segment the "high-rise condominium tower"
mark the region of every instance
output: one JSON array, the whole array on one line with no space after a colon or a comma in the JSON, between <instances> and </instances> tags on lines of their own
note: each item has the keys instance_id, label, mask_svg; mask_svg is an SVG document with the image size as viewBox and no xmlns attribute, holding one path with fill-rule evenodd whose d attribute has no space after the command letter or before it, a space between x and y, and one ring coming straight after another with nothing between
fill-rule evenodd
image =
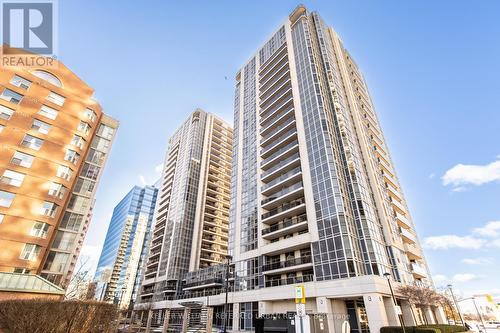
<instances>
[{"instance_id":1,"label":"high-rise condominium tower","mask_svg":"<svg viewBox=\"0 0 500 333\"><path fill-rule=\"evenodd\" d=\"M140 302L162 301L173 295L181 288L180 283L187 272L210 266L221 262L227 254L228 238L230 171L232 160L232 128L222 120L212 114L196 109L170 139L162 176L156 214L156 223L151 242L150 251L143 280Z\"/></svg>"},{"instance_id":2,"label":"high-rise condominium tower","mask_svg":"<svg viewBox=\"0 0 500 333\"><path fill-rule=\"evenodd\" d=\"M94 279L96 283L96 299L114 303L125 309L130 303L134 301L143 276L143 268L149 249L149 245L152 233L152 226L158 189L153 186L134 186L114 209L108 229Z\"/></svg>"},{"instance_id":3,"label":"high-rise condominium tower","mask_svg":"<svg viewBox=\"0 0 500 333\"><path fill-rule=\"evenodd\" d=\"M0 246L0 269L5 279L20 277L11 273L35 274L63 287L67 285L71 276L90 221L95 192L119 122L104 114L98 102L92 98L93 90L61 63L49 69L2 67L0 74Z\"/></svg>"},{"instance_id":4,"label":"high-rise condominium tower","mask_svg":"<svg viewBox=\"0 0 500 333\"><path fill-rule=\"evenodd\" d=\"M236 76L235 125L230 232L230 247L236 266L235 291L245 291L245 302L258 301L259 313L295 311L291 284L305 284L311 312L332 313L332 309L347 313L352 309L357 313L366 313L374 331L390 317L383 305L391 303L384 273L388 273L394 281L406 284L429 284L428 271L394 167L364 79L356 64L333 29L325 25L319 15L299 6L286 21L243 67ZM361 328L366 317L361 315L350 324ZM255 306L244 305L245 311L252 311ZM403 314L410 319L411 313L405 309Z\"/></svg>"}]
</instances>

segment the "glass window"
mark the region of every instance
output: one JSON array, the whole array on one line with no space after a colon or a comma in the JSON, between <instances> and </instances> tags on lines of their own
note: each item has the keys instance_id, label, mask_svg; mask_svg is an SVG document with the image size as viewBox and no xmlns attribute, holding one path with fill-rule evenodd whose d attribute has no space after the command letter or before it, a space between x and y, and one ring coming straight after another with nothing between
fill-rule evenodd
<instances>
[{"instance_id":1,"label":"glass window","mask_svg":"<svg viewBox=\"0 0 500 333\"><path fill-rule=\"evenodd\" d=\"M11 204L15 196L15 194L9 192L1 191L0 192L0 207L10 207Z\"/></svg>"},{"instance_id":2,"label":"glass window","mask_svg":"<svg viewBox=\"0 0 500 333\"><path fill-rule=\"evenodd\" d=\"M11 79L10 83L15 86L19 87L25 90L28 90L32 82L17 75L16 75Z\"/></svg>"},{"instance_id":3,"label":"glass window","mask_svg":"<svg viewBox=\"0 0 500 333\"><path fill-rule=\"evenodd\" d=\"M87 179L79 178L73 190L74 193L77 193L89 196L91 195L95 187L95 182Z\"/></svg>"},{"instance_id":4,"label":"glass window","mask_svg":"<svg viewBox=\"0 0 500 333\"><path fill-rule=\"evenodd\" d=\"M31 73L34 75L41 79L42 79L56 86L61 87L62 87L62 83L61 82L57 77L50 73L46 71L40 70L36 70Z\"/></svg>"},{"instance_id":5,"label":"glass window","mask_svg":"<svg viewBox=\"0 0 500 333\"><path fill-rule=\"evenodd\" d=\"M60 199L62 199L66 192L66 187L61 184L55 182L51 182L49 186L49 189L48 194L52 196L57 197Z\"/></svg>"},{"instance_id":6,"label":"glass window","mask_svg":"<svg viewBox=\"0 0 500 333\"><path fill-rule=\"evenodd\" d=\"M77 234L71 232L59 231L58 231L52 245L53 247L54 248L67 251L70 250L74 243Z\"/></svg>"},{"instance_id":7,"label":"glass window","mask_svg":"<svg viewBox=\"0 0 500 333\"><path fill-rule=\"evenodd\" d=\"M82 169L81 176L84 177L89 178L93 180L96 180L99 174L100 168L96 166L85 163Z\"/></svg>"},{"instance_id":8,"label":"glass window","mask_svg":"<svg viewBox=\"0 0 500 333\"><path fill-rule=\"evenodd\" d=\"M26 243L21 253L20 258L20 259L33 261L36 260L40 252L41 248L39 245Z\"/></svg>"},{"instance_id":9,"label":"glass window","mask_svg":"<svg viewBox=\"0 0 500 333\"><path fill-rule=\"evenodd\" d=\"M58 111L52 108L45 105L44 106L43 104L38 113L48 118L53 120L56 119L57 115L58 115Z\"/></svg>"},{"instance_id":10,"label":"glass window","mask_svg":"<svg viewBox=\"0 0 500 333\"><path fill-rule=\"evenodd\" d=\"M92 141L91 147L99 151L103 152L107 152L109 148L110 144L110 141L106 139L99 137L95 137Z\"/></svg>"},{"instance_id":11,"label":"glass window","mask_svg":"<svg viewBox=\"0 0 500 333\"><path fill-rule=\"evenodd\" d=\"M85 141L81 136L75 134L72 139L71 144L81 149L83 148Z\"/></svg>"},{"instance_id":12,"label":"glass window","mask_svg":"<svg viewBox=\"0 0 500 333\"><path fill-rule=\"evenodd\" d=\"M23 95L17 93L9 89L5 88L0 96L0 98L1 98L7 101L11 102L15 104L19 104L19 103L23 97Z\"/></svg>"},{"instance_id":13,"label":"glass window","mask_svg":"<svg viewBox=\"0 0 500 333\"><path fill-rule=\"evenodd\" d=\"M15 268L14 271L14 273L21 274L28 274L32 271L31 270L24 268Z\"/></svg>"},{"instance_id":14,"label":"glass window","mask_svg":"<svg viewBox=\"0 0 500 333\"><path fill-rule=\"evenodd\" d=\"M4 214L0 214L0 225L3 221L5 216Z\"/></svg>"},{"instance_id":15,"label":"glass window","mask_svg":"<svg viewBox=\"0 0 500 333\"><path fill-rule=\"evenodd\" d=\"M59 252L51 251L48 256L45 264L43 268L43 270L62 273L63 272L70 255L67 253L63 253Z\"/></svg>"},{"instance_id":16,"label":"glass window","mask_svg":"<svg viewBox=\"0 0 500 333\"><path fill-rule=\"evenodd\" d=\"M5 127L5 126L0 124L0 134L2 132Z\"/></svg>"},{"instance_id":17,"label":"glass window","mask_svg":"<svg viewBox=\"0 0 500 333\"><path fill-rule=\"evenodd\" d=\"M44 202L41 208L40 209L40 215L46 216L49 217L54 218L56 214L58 209L58 205L55 204L55 203L47 201L44 201Z\"/></svg>"},{"instance_id":18,"label":"glass window","mask_svg":"<svg viewBox=\"0 0 500 333\"><path fill-rule=\"evenodd\" d=\"M2 119L9 120L14 112L14 110L9 108L2 105L0 105L0 119Z\"/></svg>"},{"instance_id":19,"label":"glass window","mask_svg":"<svg viewBox=\"0 0 500 333\"><path fill-rule=\"evenodd\" d=\"M85 213L90 205L90 199L77 195L73 194L71 197L67 207L70 210L79 213Z\"/></svg>"},{"instance_id":20,"label":"glass window","mask_svg":"<svg viewBox=\"0 0 500 333\"><path fill-rule=\"evenodd\" d=\"M65 101L65 97L62 96L56 93L52 92L50 92L46 99L49 101L50 101L57 105L61 106L63 105Z\"/></svg>"},{"instance_id":21,"label":"glass window","mask_svg":"<svg viewBox=\"0 0 500 333\"><path fill-rule=\"evenodd\" d=\"M11 161L12 164L28 168L30 168L34 160L34 156L18 151L16 151Z\"/></svg>"},{"instance_id":22,"label":"glass window","mask_svg":"<svg viewBox=\"0 0 500 333\"><path fill-rule=\"evenodd\" d=\"M88 135L90 131L91 128L89 124L83 121L80 121L79 125L77 129L80 132L85 133L83 134Z\"/></svg>"},{"instance_id":23,"label":"glass window","mask_svg":"<svg viewBox=\"0 0 500 333\"><path fill-rule=\"evenodd\" d=\"M66 211L63 217L62 221L60 225L60 228L69 229L74 231L78 231L83 221L83 219L84 215Z\"/></svg>"},{"instance_id":24,"label":"glass window","mask_svg":"<svg viewBox=\"0 0 500 333\"><path fill-rule=\"evenodd\" d=\"M40 150L41 147L43 143L43 140L33 136L26 134L21 143L22 146L36 150Z\"/></svg>"},{"instance_id":25,"label":"glass window","mask_svg":"<svg viewBox=\"0 0 500 333\"><path fill-rule=\"evenodd\" d=\"M97 118L97 114L92 110L88 108L85 111L85 117L91 121L92 122L94 122Z\"/></svg>"},{"instance_id":26,"label":"glass window","mask_svg":"<svg viewBox=\"0 0 500 333\"><path fill-rule=\"evenodd\" d=\"M87 161L100 165L102 165L104 161L105 154L102 152L97 151L93 149L90 149L89 153L87 156L86 161Z\"/></svg>"},{"instance_id":27,"label":"glass window","mask_svg":"<svg viewBox=\"0 0 500 333\"><path fill-rule=\"evenodd\" d=\"M98 135L106 139L111 140L113 136L115 130L107 125L101 124L98 130Z\"/></svg>"},{"instance_id":28,"label":"glass window","mask_svg":"<svg viewBox=\"0 0 500 333\"><path fill-rule=\"evenodd\" d=\"M37 119L34 119L32 125L32 129L34 129L43 134L48 134L49 130L50 130L51 126L50 124L44 122Z\"/></svg>"},{"instance_id":29,"label":"glass window","mask_svg":"<svg viewBox=\"0 0 500 333\"><path fill-rule=\"evenodd\" d=\"M13 186L20 187L24 179L25 175L11 170L5 170L1 179L1 183L6 184Z\"/></svg>"},{"instance_id":30,"label":"glass window","mask_svg":"<svg viewBox=\"0 0 500 333\"><path fill-rule=\"evenodd\" d=\"M36 221L38 222L35 222L30 232L30 235L35 237L42 238L46 238L48 233L48 228L49 230L50 225L46 223L40 222Z\"/></svg>"},{"instance_id":31,"label":"glass window","mask_svg":"<svg viewBox=\"0 0 500 333\"><path fill-rule=\"evenodd\" d=\"M61 165L59 165L57 171L57 177L64 178L62 179L69 180L71 177L73 172L69 167Z\"/></svg>"},{"instance_id":32,"label":"glass window","mask_svg":"<svg viewBox=\"0 0 500 333\"><path fill-rule=\"evenodd\" d=\"M66 149L66 151L65 155L64 160L71 162L71 163L76 164L80 156L76 151L70 149Z\"/></svg>"}]
</instances>

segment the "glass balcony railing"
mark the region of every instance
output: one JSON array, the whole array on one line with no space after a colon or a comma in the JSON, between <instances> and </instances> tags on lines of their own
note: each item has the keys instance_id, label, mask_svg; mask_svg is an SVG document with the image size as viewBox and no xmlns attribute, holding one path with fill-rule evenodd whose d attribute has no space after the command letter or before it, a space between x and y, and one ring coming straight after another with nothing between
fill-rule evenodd
<instances>
[{"instance_id":1,"label":"glass balcony railing","mask_svg":"<svg viewBox=\"0 0 500 333\"><path fill-rule=\"evenodd\" d=\"M312 262L312 258L309 254L309 256L305 256L291 259L283 261L269 263L262 266L262 271L267 271L296 266L304 264L307 264Z\"/></svg>"},{"instance_id":2,"label":"glass balcony railing","mask_svg":"<svg viewBox=\"0 0 500 333\"><path fill-rule=\"evenodd\" d=\"M310 282L314 280L314 277L311 273L310 275L306 275L294 277L292 277L284 279L275 279L266 281L266 287L272 287L286 285L301 283Z\"/></svg>"},{"instance_id":3,"label":"glass balcony railing","mask_svg":"<svg viewBox=\"0 0 500 333\"><path fill-rule=\"evenodd\" d=\"M285 180L298 173L301 172L301 168L302 167L298 166L296 167L290 171L289 171L274 179L270 182L262 186L261 191L264 191L273 186L284 180Z\"/></svg>"},{"instance_id":4,"label":"glass balcony railing","mask_svg":"<svg viewBox=\"0 0 500 333\"><path fill-rule=\"evenodd\" d=\"M261 178L263 179L274 172L280 169L286 165L291 163L293 161L298 159L299 158L299 154L298 152L276 164L272 167L268 169L262 173Z\"/></svg>"},{"instance_id":5,"label":"glass balcony railing","mask_svg":"<svg viewBox=\"0 0 500 333\"><path fill-rule=\"evenodd\" d=\"M294 141L279 149L272 154L261 161L261 166L263 166L271 161L277 157L285 152L293 149L294 148L298 147L298 142L296 141Z\"/></svg>"},{"instance_id":6,"label":"glass balcony railing","mask_svg":"<svg viewBox=\"0 0 500 333\"><path fill-rule=\"evenodd\" d=\"M268 212L261 215L261 219L263 220L293 208L299 206L306 203L304 198L300 198L283 204L275 208Z\"/></svg>"},{"instance_id":7,"label":"glass balcony railing","mask_svg":"<svg viewBox=\"0 0 500 333\"><path fill-rule=\"evenodd\" d=\"M286 139L297 132L296 128L295 127L281 135L274 140L272 141L275 143L266 147L261 150L261 155L263 156L268 152L278 146L282 144L283 140Z\"/></svg>"},{"instance_id":8,"label":"glass balcony railing","mask_svg":"<svg viewBox=\"0 0 500 333\"><path fill-rule=\"evenodd\" d=\"M271 196L266 198L261 201L261 204L264 205L281 197L298 189L303 187L303 185L302 181L299 182L291 186L287 187L282 190L275 193Z\"/></svg>"},{"instance_id":9,"label":"glass balcony railing","mask_svg":"<svg viewBox=\"0 0 500 333\"><path fill-rule=\"evenodd\" d=\"M272 232L278 231L297 224L307 221L307 216L308 215L304 214L299 216L291 218L287 218L278 223L274 224L271 226L262 230L262 235L266 235Z\"/></svg>"}]
</instances>

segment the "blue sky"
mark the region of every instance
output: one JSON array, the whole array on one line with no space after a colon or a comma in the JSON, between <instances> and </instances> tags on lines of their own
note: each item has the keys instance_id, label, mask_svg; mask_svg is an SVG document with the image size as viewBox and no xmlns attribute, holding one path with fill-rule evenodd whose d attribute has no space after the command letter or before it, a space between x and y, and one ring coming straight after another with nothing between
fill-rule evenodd
<instances>
[{"instance_id":1,"label":"blue sky","mask_svg":"<svg viewBox=\"0 0 500 333\"><path fill-rule=\"evenodd\" d=\"M317 10L338 32L365 75L406 196L437 286L451 282L464 294L489 291L500 297L500 226L500 198L500 44L500 2L494 0L477 3L466 1L303 1L310 10ZM136 184L153 183L159 175L157 168L163 160L168 138L194 108L199 107L232 121L234 76L239 67L246 61L299 3L292 1L119 1L59 1L59 58L70 68L96 90L96 95L107 113L120 120L121 125L98 192L94 218L86 242L84 254L98 255L114 205Z\"/></svg>"}]
</instances>

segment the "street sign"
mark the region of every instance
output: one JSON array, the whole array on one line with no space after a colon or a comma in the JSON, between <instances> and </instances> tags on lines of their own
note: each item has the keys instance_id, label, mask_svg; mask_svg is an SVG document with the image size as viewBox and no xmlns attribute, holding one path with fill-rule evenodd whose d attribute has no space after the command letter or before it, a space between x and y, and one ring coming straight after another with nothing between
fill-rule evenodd
<instances>
[{"instance_id":1,"label":"street sign","mask_svg":"<svg viewBox=\"0 0 500 333\"><path fill-rule=\"evenodd\" d=\"M305 305L306 304L301 303L297 303L296 306L296 311L298 316L301 317L302 317L306 316Z\"/></svg>"},{"instance_id":2,"label":"street sign","mask_svg":"<svg viewBox=\"0 0 500 333\"><path fill-rule=\"evenodd\" d=\"M305 296L305 290L303 285L299 285L294 287L295 289L295 303L298 304L305 304L306 301Z\"/></svg>"}]
</instances>

